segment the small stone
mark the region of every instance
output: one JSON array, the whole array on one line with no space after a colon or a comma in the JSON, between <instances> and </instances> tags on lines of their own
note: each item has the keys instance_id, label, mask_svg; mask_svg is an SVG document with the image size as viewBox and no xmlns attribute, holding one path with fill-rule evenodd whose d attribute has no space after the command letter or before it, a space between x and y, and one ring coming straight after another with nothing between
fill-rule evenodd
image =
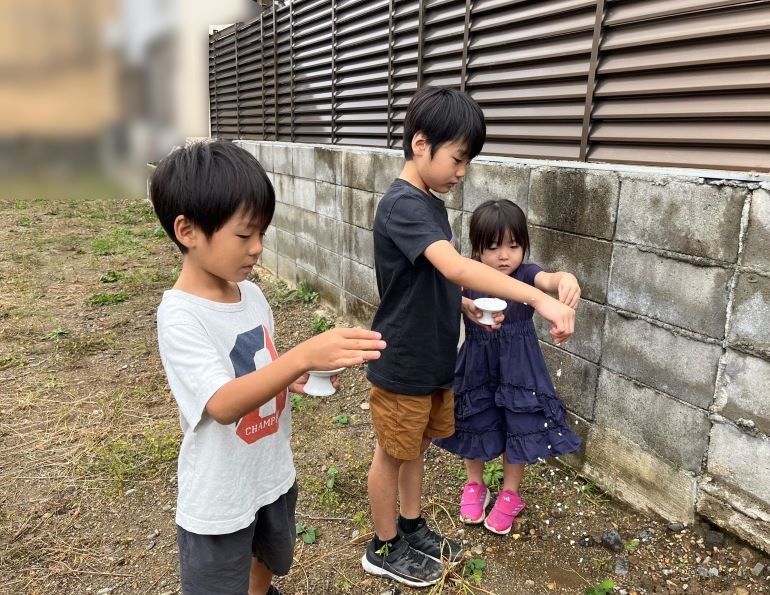
<instances>
[{"instance_id":1,"label":"small stone","mask_svg":"<svg viewBox=\"0 0 770 595\"><path fill-rule=\"evenodd\" d=\"M628 562L625 556L620 556L616 557L615 569L615 573L620 576L627 576L629 568L628 567Z\"/></svg>"},{"instance_id":2,"label":"small stone","mask_svg":"<svg viewBox=\"0 0 770 595\"><path fill-rule=\"evenodd\" d=\"M106 595L110 593L114 590L115 590L115 587L106 587L108 588L103 588L98 591L97 591L96 595Z\"/></svg>"},{"instance_id":3,"label":"small stone","mask_svg":"<svg viewBox=\"0 0 770 595\"><path fill-rule=\"evenodd\" d=\"M654 534L654 530L650 529L651 530L644 530L639 533L639 538L643 541L645 541L651 538Z\"/></svg>"},{"instance_id":4,"label":"small stone","mask_svg":"<svg viewBox=\"0 0 770 595\"><path fill-rule=\"evenodd\" d=\"M725 540L725 536L721 531L708 529L704 535L704 542L706 546L711 547L718 547L724 545Z\"/></svg>"},{"instance_id":5,"label":"small stone","mask_svg":"<svg viewBox=\"0 0 770 595\"><path fill-rule=\"evenodd\" d=\"M137 489L132 488L125 490L124 495L126 497L130 496L137 491L135 490Z\"/></svg>"},{"instance_id":6,"label":"small stone","mask_svg":"<svg viewBox=\"0 0 770 595\"><path fill-rule=\"evenodd\" d=\"M356 529L354 530L353 530L351 534L351 538L355 539L356 538L360 535L360 530Z\"/></svg>"},{"instance_id":7,"label":"small stone","mask_svg":"<svg viewBox=\"0 0 770 595\"><path fill-rule=\"evenodd\" d=\"M667 525L667 528L669 531L677 533L682 531L684 529L684 525L682 523L678 522L672 522Z\"/></svg>"},{"instance_id":8,"label":"small stone","mask_svg":"<svg viewBox=\"0 0 770 595\"><path fill-rule=\"evenodd\" d=\"M529 579L525 580L525 585L531 587L535 585L535 583L533 580Z\"/></svg>"},{"instance_id":9,"label":"small stone","mask_svg":"<svg viewBox=\"0 0 770 595\"><path fill-rule=\"evenodd\" d=\"M592 547L597 544L596 543L593 538L589 535L583 535L583 536L579 538L577 542L580 546L585 547Z\"/></svg>"},{"instance_id":10,"label":"small stone","mask_svg":"<svg viewBox=\"0 0 770 595\"><path fill-rule=\"evenodd\" d=\"M709 573L707 569L703 567L700 566L696 568L696 573L700 576L704 578L708 577Z\"/></svg>"},{"instance_id":11,"label":"small stone","mask_svg":"<svg viewBox=\"0 0 770 595\"><path fill-rule=\"evenodd\" d=\"M370 408L370 406L368 402L363 402L360 404L360 408L363 410L369 410Z\"/></svg>"},{"instance_id":12,"label":"small stone","mask_svg":"<svg viewBox=\"0 0 770 595\"><path fill-rule=\"evenodd\" d=\"M479 556L483 554L483 547L479 545L477 545L472 548L471 549L471 553L474 555Z\"/></svg>"},{"instance_id":13,"label":"small stone","mask_svg":"<svg viewBox=\"0 0 770 595\"><path fill-rule=\"evenodd\" d=\"M765 567L762 563L758 563L752 568L751 572L754 577L759 577L763 571Z\"/></svg>"},{"instance_id":14,"label":"small stone","mask_svg":"<svg viewBox=\"0 0 770 595\"><path fill-rule=\"evenodd\" d=\"M395 587L394 588L388 589L380 592L380 595L399 595L401 590Z\"/></svg>"},{"instance_id":15,"label":"small stone","mask_svg":"<svg viewBox=\"0 0 770 595\"><path fill-rule=\"evenodd\" d=\"M616 552L620 552L624 550L624 543L618 532L614 529L607 529L602 535L602 545L609 550Z\"/></svg>"},{"instance_id":16,"label":"small stone","mask_svg":"<svg viewBox=\"0 0 770 595\"><path fill-rule=\"evenodd\" d=\"M146 536L147 539L152 540L159 536L160 532L156 529L151 533Z\"/></svg>"},{"instance_id":17,"label":"small stone","mask_svg":"<svg viewBox=\"0 0 770 595\"><path fill-rule=\"evenodd\" d=\"M556 519L560 519L566 516L566 510L559 506L555 506L557 507L553 507L551 511L551 515Z\"/></svg>"},{"instance_id":18,"label":"small stone","mask_svg":"<svg viewBox=\"0 0 770 595\"><path fill-rule=\"evenodd\" d=\"M715 567L711 567L708 572L709 576L715 577L719 575L719 570Z\"/></svg>"},{"instance_id":19,"label":"small stone","mask_svg":"<svg viewBox=\"0 0 770 595\"><path fill-rule=\"evenodd\" d=\"M172 506L171 504L167 504L163 506L162 509L165 512L167 512L171 510Z\"/></svg>"},{"instance_id":20,"label":"small stone","mask_svg":"<svg viewBox=\"0 0 770 595\"><path fill-rule=\"evenodd\" d=\"M749 595L749 591L746 589L742 587L735 587L732 593L732 595Z\"/></svg>"},{"instance_id":21,"label":"small stone","mask_svg":"<svg viewBox=\"0 0 770 595\"><path fill-rule=\"evenodd\" d=\"M156 542L154 541L150 541L145 548L146 550L150 550L154 548L156 544Z\"/></svg>"},{"instance_id":22,"label":"small stone","mask_svg":"<svg viewBox=\"0 0 770 595\"><path fill-rule=\"evenodd\" d=\"M739 552L739 555L744 562L748 562L752 560L753 560L754 556L752 552L747 548L743 547Z\"/></svg>"}]
</instances>

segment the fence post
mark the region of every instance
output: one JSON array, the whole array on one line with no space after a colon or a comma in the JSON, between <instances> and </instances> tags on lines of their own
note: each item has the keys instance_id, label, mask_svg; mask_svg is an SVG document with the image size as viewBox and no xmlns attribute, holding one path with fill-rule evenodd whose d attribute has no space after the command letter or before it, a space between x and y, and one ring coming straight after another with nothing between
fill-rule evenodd
<instances>
[{"instance_id":1,"label":"fence post","mask_svg":"<svg viewBox=\"0 0 770 595\"><path fill-rule=\"evenodd\" d=\"M417 75L417 85L418 89L422 87L423 73L424 32L425 22L425 0L419 0L418 25L418 52Z\"/></svg>"},{"instance_id":2,"label":"fence post","mask_svg":"<svg viewBox=\"0 0 770 595\"><path fill-rule=\"evenodd\" d=\"M597 0L591 53L589 67L585 100L579 157L579 161L587 161L588 140L591 124L591 116L593 105L593 97L595 86L596 71L597 67L600 47L602 39L603 25L605 13L605 0Z\"/></svg>"},{"instance_id":3,"label":"fence post","mask_svg":"<svg viewBox=\"0 0 770 595\"><path fill-rule=\"evenodd\" d=\"M463 40L463 45L461 65L460 90L464 92L466 87L467 75L468 50L470 33L470 20L472 0L466 0Z\"/></svg>"}]
</instances>

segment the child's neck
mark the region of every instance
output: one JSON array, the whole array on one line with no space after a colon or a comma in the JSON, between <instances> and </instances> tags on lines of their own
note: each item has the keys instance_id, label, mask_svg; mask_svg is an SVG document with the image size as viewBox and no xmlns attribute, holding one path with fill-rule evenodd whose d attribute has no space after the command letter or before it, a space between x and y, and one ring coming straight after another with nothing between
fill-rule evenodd
<instances>
[{"instance_id":1,"label":"child's neck","mask_svg":"<svg viewBox=\"0 0 770 595\"><path fill-rule=\"evenodd\" d=\"M228 281L212 274L192 262L189 258L185 257L180 274L173 288L212 301L226 303L238 303L241 298L240 291L236 283Z\"/></svg>"},{"instance_id":2,"label":"child's neck","mask_svg":"<svg viewBox=\"0 0 770 595\"><path fill-rule=\"evenodd\" d=\"M399 176L399 178L404 180L427 193L431 190L420 175L414 160L407 160Z\"/></svg>"}]
</instances>

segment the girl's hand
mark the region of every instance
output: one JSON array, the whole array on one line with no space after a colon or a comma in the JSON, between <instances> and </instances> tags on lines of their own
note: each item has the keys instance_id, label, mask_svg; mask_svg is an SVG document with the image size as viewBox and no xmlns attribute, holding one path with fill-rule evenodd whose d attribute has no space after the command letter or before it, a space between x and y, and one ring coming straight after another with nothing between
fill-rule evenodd
<instances>
[{"instance_id":1,"label":"girl's hand","mask_svg":"<svg viewBox=\"0 0 770 595\"><path fill-rule=\"evenodd\" d=\"M575 276L569 273L563 273L558 285L558 295L561 302L574 309L576 309L579 302L581 291L579 284Z\"/></svg>"},{"instance_id":2,"label":"girl's hand","mask_svg":"<svg viewBox=\"0 0 770 595\"><path fill-rule=\"evenodd\" d=\"M309 374L305 373L296 380L288 387L290 392L297 394L303 394L305 385L309 378Z\"/></svg>"},{"instance_id":3,"label":"girl's hand","mask_svg":"<svg viewBox=\"0 0 770 595\"><path fill-rule=\"evenodd\" d=\"M560 345L566 341L574 332L575 310L548 295L543 299L538 301L535 308L540 315L551 323L550 333L553 337L556 345Z\"/></svg>"},{"instance_id":4,"label":"girl's hand","mask_svg":"<svg viewBox=\"0 0 770 595\"><path fill-rule=\"evenodd\" d=\"M461 307L462 311L469 319L488 331L491 331L499 329L504 319L504 312L499 312L493 313L494 324L488 325L479 322L478 320L483 314L475 305L471 299L463 297Z\"/></svg>"},{"instance_id":5,"label":"girl's hand","mask_svg":"<svg viewBox=\"0 0 770 595\"><path fill-rule=\"evenodd\" d=\"M380 333L355 327L356 328L334 328L310 339L301 344L297 349L302 349L304 357L304 368L308 370L326 370L357 365L366 361L380 358L380 351L386 348L386 342L382 341Z\"/></svg>"}]
</instances>

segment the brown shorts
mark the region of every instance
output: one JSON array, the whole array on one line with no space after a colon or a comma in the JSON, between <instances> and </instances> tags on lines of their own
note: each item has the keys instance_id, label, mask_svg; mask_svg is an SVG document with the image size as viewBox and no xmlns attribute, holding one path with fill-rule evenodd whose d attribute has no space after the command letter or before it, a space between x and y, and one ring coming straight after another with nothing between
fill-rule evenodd
<instances>
[{"instance_id":1,"label":"brown shorts","mask_svg":"<svg viewBox=\"0 0 770 595\"><path fill-rule=\"evenodd\" d=\"M420 456L422 439L446 438L454 434L454 397L452 389L439 389L426 396L414 396L395 393L372 385L369 398L372 419L378 443L392 457L402 460L414 460Z\"/></svg>"}]
</instances>

